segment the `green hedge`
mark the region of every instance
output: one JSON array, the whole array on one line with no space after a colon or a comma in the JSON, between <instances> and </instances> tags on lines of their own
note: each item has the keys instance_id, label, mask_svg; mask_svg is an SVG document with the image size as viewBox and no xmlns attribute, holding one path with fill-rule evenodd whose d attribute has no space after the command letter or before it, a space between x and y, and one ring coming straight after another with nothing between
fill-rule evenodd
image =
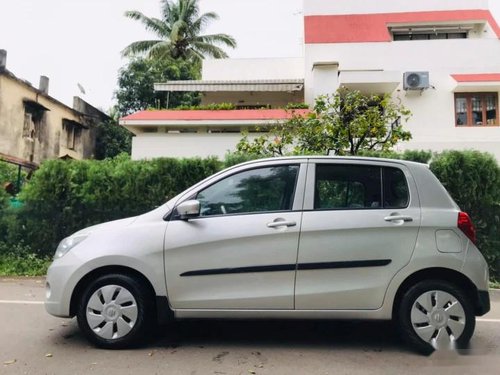
<instances>
[{"instance_id":1,"label":"green hedge","mask_svg":"<svg viewBox=\"0 0 500 375\"><path fill-rule=\"evenodd\" d=\"M183 190L202 179L221 169L221 163L216 159L157 159L150 161L130 161L126 155L113 159L107 159L103 161L67 161L55 160L44 162L19 196L25 205L16 212L16 220L11 226L7 239L12 243L23 242L30 245L35 253L43 255L53 254L55 247L60 240L75 231L94 224L144 213L160 205Z\"/></svg>"},{"instance_id":2,"label":"green hedge","mask_svg":"<svg viewBox=\"0 0 500 375\"><path fill-rule=\"evenodd\" d=\"M433 152L426 150L406 150L402 152L390 151L362 151L358 154L359 156L374 157L386 158L391 159L398 159L416 162L422 163L426 164L429 163L433 156Z\"/></svg>"},{"instance_id":3,"label":"green hedge","mask_svg":"<svg viewBox=\"0 0 500 375\"><path fill-rule=\"evenodd\" d=\"M8 249L15 249L18 243L25 243L31 251L43 256L52 255L57 244L61 239L75 231L90 225L120 218L137 215L149 211L198 181L230 165L253 159L252 155L228 154L224 163L214 159L157 159L149 161L132 161L125 155L101 161L46 161L25 187L20 196L24 203L22 209L8 208L4 194L0 191L0 254ZM403 153L368 153L364 155L404 159L427 163L432 158L430 167L462 209L470 214L478 230L478 245L489 262L492 275L499 279L500 272L500 170L496 161L491 155L474 151L449 151L434 155L428 151L407 151Z\"/></svg>"},{"instance_id":4,"label":"green hedge","mask_svg":"<svg viewBox=\"0 0 500 375\"><path fill-rule=\"evenodd\" d=\"M429 167L440 180L461 209L470 215L477 229L478 246L486 257L490 266L490 271L497 280L500 276L500 169L496 160L492 155L475 151L447 151L435 156Z\"/></svg>"}]
</instances>

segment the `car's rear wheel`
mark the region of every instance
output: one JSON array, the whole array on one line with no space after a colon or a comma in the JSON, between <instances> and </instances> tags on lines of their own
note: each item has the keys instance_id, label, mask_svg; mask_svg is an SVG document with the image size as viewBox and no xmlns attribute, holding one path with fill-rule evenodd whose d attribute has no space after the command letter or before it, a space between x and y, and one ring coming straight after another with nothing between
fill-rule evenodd
<instances>
[{"instance_id":1,"label":"car's rear wheel","mask_svg":"<svg viewBox=\"0 0 500 375\"><path fill-rule=\"evenodd\" d=\"M469 297L458 287L448 282L439 280L426 280L418 283L406 291L402 298L397 318L400 331L404 339L416 349L422 353L429 354L434 350L463 348L467 346L473 334L475 327L475 314Z\"/></svg>"},{"instance_id":2,"label":"car's rear wheel","mask_svg":"<svg viewBox=\"0 0 500 375\"><path fill-rule=\"evenodd\" d=\"M153 324L154 313L153 297L148 288L140 281L128 275L114 274L99 277L91 282L84 291L81 297L77 313L77 318L80 329L91 342L100 347L109 348L121 348L136 344L142 341L150 330Z\"/></svg>"}]
</instances>

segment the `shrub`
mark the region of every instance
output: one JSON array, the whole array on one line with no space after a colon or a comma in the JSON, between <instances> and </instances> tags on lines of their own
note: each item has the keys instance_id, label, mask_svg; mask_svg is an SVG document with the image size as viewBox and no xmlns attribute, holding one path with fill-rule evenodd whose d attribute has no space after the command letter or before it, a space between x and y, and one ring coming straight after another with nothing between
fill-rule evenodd
<instances>
[{"instance_id":1,"label":"shrub","mask_svg":"<svg viewBox=\"0 0 500 375\"><path fill-rule=\"evenodd\" d=\"M291 102L287 104L284 109L288 110L301 109L308 109L310 108L308 104L303 102L301 103Z\"/></svg>"},{"instance_id":2,"label":"shrub","mask_svg":"<svg viewBox=\"0 0 500 375\"><path fill-rule=\"evenodd\" d=\"M405 150L404 152L388 151L368 151L364 150L359 153L359 156L374 157L386 158L391 159L398 159L417 162L425 164L429 163L433 155L431 151L423 150Z\"/></svg>"},{"instance_id":3,"label":"shrub","mask_svg":"<svg viewBox=\"0 0 500 375\"><path fill-rule=\"evenodd\" d=\"M7 162L0 161L0 186L4 187L3 186L3 184L7 182L15 182L17 178L17 167L11 164L5 163Z\"/></svg>"},{"instance_id":4,"label":"shrub","mask_svg":"<svg viewBox=\"0 0 500 375\"><path fill-rule=\"evenodd\" d=\"M255 160L259 158L260 157L252 154L251 154L228 152L225 156L223 164L225 169L226 168L245 162Z\"/></svg>"},{"instance_id":5,"label":"shrub","mask_svg":"<svg viewBox=\"0 0 500 375\"><path fill-rule=\"evenodd\" d=\"M52 259L48 257L40 257L32 253L30 248L28 246L20 245L11 246L4 243L0 243L0 276L41 276L46 274L47 269Z\"/></svg>"},{"instance_id":6,"label":"shrub","mask_svg":"<svg viewBox=\"0 0 500 375\"><path fill-rule=\"evenodd\" d=\"M457 203L464 210L477 218L485 206L490 206L500 201L500 169L495 159L492 155L475 151L446 151L437 155L429 167L440 180Z\"/></svg>"},{"instance_id":7,"label":"shrub","mask_svg":"<svg viewBox=\"0 0 500 375\"><path fill-rule=\"evenodd\" d=\"M258 158L254 156L240 153L228 153L223 163L214 158L202 159L176 159L162 158L149 161L131 161L128 156L123 154L115 158L101 161L71 161L53 160L44 163L21 193L24 207L16 209L8 206L8 196L0 189L0 249L1 263L5 269L6 260L13 265L13 269L23 270L22 258L37 268L46 255L52 255L59 240L77 230L98 223L141 214L158 206L200 180L226 167ZM430 167L462 209L470 214L477 228L478 245L488 261L492 276L500 278L500 170L496 161L491 155L473 151L449 151L434 155ZM432 155L430 151L406 151L402 153L390 152L364 152L363 155L402 159L428 163Z\"/></svg>"},{"instance_id":8,"label":"shrub","mask_svg":"<svg viewBox=\"0 0 500 375\"><path fill-rule=\"evenodd\" d=\"M500 169L493 155L476 151L447 151L437 155L429 167L443 184L462 210L469 213L477 229L478 245L488 261L493 276L500 277Z\"/></svg>"},{"instance_id":9,"label":"shrub","mask_svg":"<svg viewBox=\"0 0 500 375\"><path fill-rule=\"evenodd\" d=\"M79 229L102 222L138 215L157 207L183 190L202 179L221 169L221 163L216 159L157 159L150 161L132 161L123 155L114 159L107 159L103 161L69 161L53 160L44 162L20 195L25 204L18 212L18 222L11 231L10 240L16 243L23 240L31 246L34 253L42 255L52 254L59 241Z\"/></svg>"},{"instance_id":10,"label":"shrub","mask_svg":"<svg viewBox=\"0 0 500 375\"><path fill-rule=\"evenodd\" d=\"M180 111L187 110L233 110L237 109L235 105L232 103L209 103L211 104L199 105L181 105L173 109L176 110L182 110Z\"/></svg>"}]
</instances>

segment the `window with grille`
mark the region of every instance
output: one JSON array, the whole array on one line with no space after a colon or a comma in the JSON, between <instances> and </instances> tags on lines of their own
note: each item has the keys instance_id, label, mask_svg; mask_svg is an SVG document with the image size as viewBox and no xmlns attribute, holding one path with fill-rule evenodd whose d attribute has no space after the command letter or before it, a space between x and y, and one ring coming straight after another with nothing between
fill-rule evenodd
<instances>
[{"instance_id":1,"label":"window with grille","mask_svg":"<svg viewBox=\"0 0 500 375\"><path fill-rule=\"evenodd\" d=\"M389 29L392 34L394 41L406 41L429 40L458 39L467 39L469 36L469 31L473 29L473 25L438 25L434 26L430 25L414 25L416 26L390 27Z\"/></svg>"},{"instance_id":2,"label":"window with grille","mask_svg":"<svg viewBox=\"0 0 500 375\"><path fill-rule=\"evenodd\" d=\"M498 110L498 93L455 93L455 122L456 126L486 126L499 125Z\"/></svg>"}]
</instances>

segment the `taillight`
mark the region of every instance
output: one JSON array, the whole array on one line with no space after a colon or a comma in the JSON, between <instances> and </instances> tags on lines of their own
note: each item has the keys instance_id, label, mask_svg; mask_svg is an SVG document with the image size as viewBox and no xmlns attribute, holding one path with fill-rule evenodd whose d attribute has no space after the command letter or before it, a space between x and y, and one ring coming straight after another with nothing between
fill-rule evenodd
<instances>
[{"instance_id":1,"label":"taillight","mask_svg":"<svg viewBox=\"0 0 500 375\"><path fill-rule=\"evenodd\" d=\"M469 238L471 242L476 243L476 230L468 214L464 212L459 212L457 225L460 230Z\"/></svg>"}]
</instances>

